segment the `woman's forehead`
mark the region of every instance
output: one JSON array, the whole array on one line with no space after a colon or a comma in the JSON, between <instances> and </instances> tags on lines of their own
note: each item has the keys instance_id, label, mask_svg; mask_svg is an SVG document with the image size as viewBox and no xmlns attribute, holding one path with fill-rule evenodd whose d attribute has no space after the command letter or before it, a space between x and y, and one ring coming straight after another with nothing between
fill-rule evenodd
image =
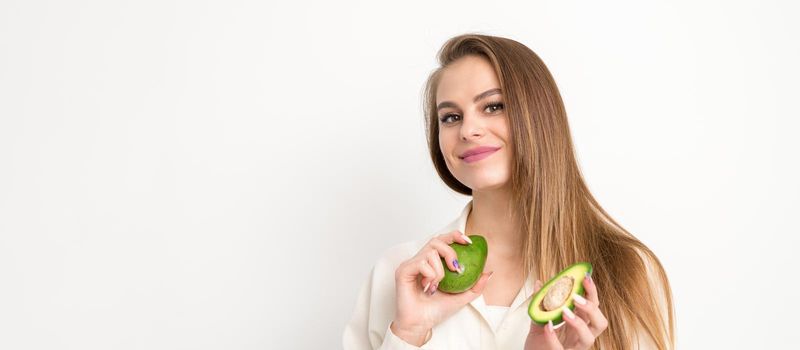
<instances>
[{"instance_id":1,"label":"woman's forehead","mask_svg":"<svg viewBox=\"0 0 800 350\"><path fill-rule=\"evenodd\" d=\"M499 83L493 68L489 63L482 59L476 58L471 59L463 58L454 62L443 70L438 85L436 97L437 103L448 101L460 103L472 101L474 97L490 89L499 88Z\"/></svg>"}]
</instances>

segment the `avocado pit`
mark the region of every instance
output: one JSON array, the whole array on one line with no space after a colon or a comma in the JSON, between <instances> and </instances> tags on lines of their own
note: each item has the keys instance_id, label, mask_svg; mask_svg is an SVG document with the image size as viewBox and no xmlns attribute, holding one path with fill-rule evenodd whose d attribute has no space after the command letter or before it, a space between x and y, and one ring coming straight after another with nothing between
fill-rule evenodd
<instances>
[{"instance_id":1,"label":"avocado pit","mask_svg":"<svg viewBox=\"0 0 800 350\"><path fill-rule=\"evenodd\" d=\"M551 311L560 308L568 299L573 288L574 282L574 278L571 276L564 276L556 281L550 289L546 293L540 306L543 311Z\"/></svg>"}]
</instances>

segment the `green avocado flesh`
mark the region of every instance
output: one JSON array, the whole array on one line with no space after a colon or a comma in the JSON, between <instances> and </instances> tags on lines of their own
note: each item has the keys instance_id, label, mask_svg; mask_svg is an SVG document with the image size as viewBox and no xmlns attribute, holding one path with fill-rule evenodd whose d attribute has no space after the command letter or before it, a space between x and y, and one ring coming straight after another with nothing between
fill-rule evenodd
<instances>
[{"instance_id":1,"label":"green avocado flesh","mask_svg":"<svg viewBox=\"0 0 800 350\"><path fill-rule=\"evenodd\" d=\"M562 307L567 307L571 310L574 310L573 293L584 296L585 293L582 282L587 274L591 275L592 267L590 263L584 262L578 262L568 267L549 280L533 297L529 305L528 313L531 319L536 323L540 325L544 325L551 321L556 325L562 322Z\"/></svg>"},{"instance_id":2,"label":"green avocado flesh","mask_svg":"<svg viewBox=\"0 0 800 350\"><path fill-rule=\"evenodd\" d=\"M439 283L438 290L448 293L461 293L472 288L479 279L483 271L488 253L488 246L484 237L479 235L468 235L473 244L463 245L455 242L450 245L456 252L459 265L463 267L464 274L459 274L449 269L443 257L441 260L444 271L444 277Z\"/></svg>"}]
</instances>

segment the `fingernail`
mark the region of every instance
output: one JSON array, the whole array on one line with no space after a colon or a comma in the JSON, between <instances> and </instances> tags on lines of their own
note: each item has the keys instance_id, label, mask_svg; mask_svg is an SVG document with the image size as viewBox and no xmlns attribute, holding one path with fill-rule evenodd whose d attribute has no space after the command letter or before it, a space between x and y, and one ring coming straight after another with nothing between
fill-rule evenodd
<instances>
[{"instance_id":1,"label":"fingernail","mask_svg":"<svg viewBox=\"0 0 800 350\"><path fill-rule=\"evenodd\" d=\"M575 317L575 315L568 307L564 306L563 308L562 306L563 314L564 314L570 319L574 319Z\"/></svg>"},{"instance_id":2,"label":"fingernail","mask_svg":"<svg viewBox=\"0 0 800 350\"><path fill-rule=\"evenodd\" d=\"M593 282L591 276L592 275L588 272L585 273L586 277L586 280L590 283L592 283Z\"/></svg>"},{"instance_id":3,"label":"fingernail","mask_svg":"<svg viewBox=\"0 0 800 350\"><path fill-rule=\"evenodd\" d=\"M549 320L547 325L546 330L551 333L555 332L554 331L552 320Z\"/></svg>"},{"instance_id":4,"label":"fingernail","mask_svg":"<svg viewBox=\"0 0 800 350\"><path fill-rule=\"evenodd\" d=\"M581 305L585 305L587 302L587 300L578 294L574 293L572 295L575 302Z\"/></svg>"},{"instance_id":5,"label":"fingernail","mask_svg":"<svg viewBox=\"0 0 800 350\"><path fill-rule=\"evenodd\" d=\"M494 272L492 272L494 271L490 272L488 277L487 278L487 283L492 277Z\"/></svg>"},{"instance_id":6,"label":"fingernail","mask_svg":"<svg viewBox=\"0 0 800 350\"><path fill-rule=\"evenodd\" d=\"M464 270L464 266L463 268L459 263L457 259L454 259L453 262L454 267L456 268L456 272L459 274L463 274Z\"/></svg>"},{"instance_id":7,"label":"fingernail","mask_svg":"<svg viewBox=\"0 0 800 350\"><path fill-rule=\"evenodd\" d=\"M463 239L469 243L470 244L472 244L473 243L469 237L462 233L462 235Z\"/></svg>"},{"instance_id":8,"label":"fingernail","mask_svg":"<svg viewBox=\"0 0 800 350\"><path fill-rule=\"evenodd\" d=\"M435 294L437 290L438 286L438 284L435 284L431 289L430 294L431 296Z\"/></svg>"},{"instance_id":9,"label":"fingernail","mask_svg":"<svg viewBox=\"0 0 800 350\"><path fill-rule=\"evenodd\" d=\"M424 288L423 292L425 292L423 293L427 292L430 286L431 282L428 282Z\"/></svg>"}]
</instances>

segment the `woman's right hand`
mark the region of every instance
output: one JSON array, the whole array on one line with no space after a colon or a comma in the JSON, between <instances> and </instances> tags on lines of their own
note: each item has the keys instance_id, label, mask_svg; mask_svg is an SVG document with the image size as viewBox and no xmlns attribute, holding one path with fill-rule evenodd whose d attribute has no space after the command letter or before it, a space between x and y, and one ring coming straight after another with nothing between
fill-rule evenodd
<instances>
[{"instance_id":1,"label":"woman's right hand","mask_svg":"<svg viewBox=\"0 0 800 350\"><path fill-rule=\"evenodd\" d=\"M455 242L461 244L472 244L462 232L456 230L433 238L413 257L403 262L397 269L395 274L396 290L396 315L390 327L393 333L410 344L420 346L428 340L431 329L465 305L481 295L491 273L483 273L478 281L471 289L459 294L436 293L439 282L445 276L440 257L444 258L448 269L455 272L459 272L456 252L448 245Z\"/></svg>"}]
</instances>

